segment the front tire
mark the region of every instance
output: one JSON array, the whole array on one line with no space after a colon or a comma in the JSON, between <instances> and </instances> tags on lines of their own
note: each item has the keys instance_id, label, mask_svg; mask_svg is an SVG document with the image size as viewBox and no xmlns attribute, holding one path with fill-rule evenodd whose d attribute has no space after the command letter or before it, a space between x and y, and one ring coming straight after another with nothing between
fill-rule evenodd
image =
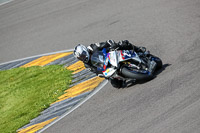
<instances>
[{"instance_id":1,"label":"front tire","mask_svg":"<svg viewBox=\"0 0 200 133\"><path fill-rule=\"evenodd\" d=\"M121 72L122 76L127 77L125 78L135 79L139 81L144 80L149 80L153 79L154 76L151 74L146 73L142 73L132 70L128 67L122 67Z\"/></svg>"},{"instance_id":2,"label":"front tire","mask_svg":"<svg viewBox=\"0 0 200 133\"><path fill-rule=\"evenodd\" d=\"M161 69L163 65L162 61L159 57L152 55L150 55L151 60L155 61L156 63L156 70L157 70Z\"/></svg>"}]
</instances>

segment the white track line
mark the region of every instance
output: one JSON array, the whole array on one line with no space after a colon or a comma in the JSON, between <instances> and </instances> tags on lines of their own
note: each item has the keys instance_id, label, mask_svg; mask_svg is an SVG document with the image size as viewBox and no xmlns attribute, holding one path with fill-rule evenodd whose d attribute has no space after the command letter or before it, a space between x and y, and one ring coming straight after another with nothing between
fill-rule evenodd
<instances>
[{"instance_id":1,"label":"white track line","mask_svg":"<svg viewBox=\"0 0 200 133\"><path fill-rule=\"evenodd\" d=\"M99 91L108 83L108 80L104 80L96 89L95 87L95 90L80 102L71 109L59 117L51 123L46 126L37 132L37 133L41 133L56 123L68 115L84 103L97 93Z\"/></svg>"},{"instance_id":2,"label":"white track line","mask_svg":"<svg viewBox=\"0 0 200 133\"><path fill-rule=\"evenodd\" d=\"M2 3L0 3L0 7L1 6L5 4L12 2L14 0L10 0Z\"/></svg>"},{"instance_id":3,"label":"white track line","mask_svg":"<svg viewBox=\"0 0 200 133\"><path fill-rule=\"evenodd\" d=\"M68 49L70 50L66 50L54 52L43 54L38 55L24 58L15 60L2 63L0 63L0 65L2 65L15 62L18 61L29 59L38 57L43 56L47 56L48 55L60 53L69 52L73 51L73 49Z\"/></svg>"},{"instance_id":4,"label":"white track line","mask_svg":"<svg viewBox=\"0 0 200 133\"><path fill-rule=\"evenodd\" d=\"M76 105L71 109L62 115L51 123L46 126L37 132L40 133L42 132L54 124L59 121L72 112L88 100L93 96L105 86L108 82L109 81L105 80L96 88L94 88L96 89L84 99ZM66 50L54 52L44 54L28 57L24 58L11 61L3 63L0 64L1 65L2 65L18 61L29 59L37 57L50 55L53 54L61 53L66 52L70 52L74 50L72 49L68 49L70 50Z\"/></svg>"}]
</instances>

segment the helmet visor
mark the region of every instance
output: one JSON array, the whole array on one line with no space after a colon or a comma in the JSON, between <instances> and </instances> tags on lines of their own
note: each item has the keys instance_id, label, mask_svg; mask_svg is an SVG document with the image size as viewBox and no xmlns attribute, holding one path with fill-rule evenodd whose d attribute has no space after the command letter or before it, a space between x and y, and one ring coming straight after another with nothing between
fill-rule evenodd
<instances>
[{"instance_id":1,"label":"helmet visor","mask_svg":"<svg viewBox=\"0 0 200 133\"><path fill-rule=\"evenodd\" d=\"M83 61L87 61L88 59L88 55L86 51L82 51L82 52L79 57L77 57L79 60Z\"/></svg>"}]
</instances>

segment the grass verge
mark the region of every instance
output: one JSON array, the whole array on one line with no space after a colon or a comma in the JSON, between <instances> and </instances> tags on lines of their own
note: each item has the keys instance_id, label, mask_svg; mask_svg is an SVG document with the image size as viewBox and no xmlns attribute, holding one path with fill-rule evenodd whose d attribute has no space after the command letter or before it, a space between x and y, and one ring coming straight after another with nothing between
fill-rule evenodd
<instances>
[{"instance_id":1,"label":"grass verge","mask_svg":"<svg viewBox=\"0 0 200 133\"><path fill-rule=\"evenodd\" d=\"M42 67L37 66L26 68L18 68L2 71L0 71L0 133L7 133L14 132L18 129L24 125L29 123L30 120L38 116L41 111L48 107L52 102L56 101L59 96L63 94L68 87L71 81L71 71L70 71L59 65L52 65L48 66Z\"/></svg>"}]
</instances>

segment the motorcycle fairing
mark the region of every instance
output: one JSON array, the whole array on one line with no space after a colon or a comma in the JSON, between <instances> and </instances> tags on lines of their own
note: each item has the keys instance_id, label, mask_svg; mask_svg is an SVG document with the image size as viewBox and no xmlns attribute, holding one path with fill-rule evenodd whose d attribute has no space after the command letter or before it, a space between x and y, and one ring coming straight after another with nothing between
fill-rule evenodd
<instances>
[{"instance_id":1,"label":"motorcycle fairing","mask_svg":"<svg viewBox=\"0 0 200 133\"><path fill-rule=\"evenodd\" d=\"M105 77L109 77L113 75L117 70L117 69L119 66L119 62L121 62L131 59L138 61L140 64L141 62L141 60L137 54L137 53L132 50L126 50L112 51L107 53L105 48L104 50L103 48L103 50L92 55L94 56L91 57L92 63L92 64L96 66L98 71L99 70L103 72L101 73L103 73ZM111 67L108 67L109 62L111 65Z\"/></svg>"},{"instance_id":2,"label":"motorcycle fairing","mask_svg":"<svg viewBox=\"0 0 200 133\"><path fill-rule=\"evenodd\" d=\"M140 64L141 62L141 60L137 54L137 53L132 50L121 50L116 52L118 52L117 56L118 54L118 58L119 62L120 62L131 59L138 61Z\"/></svg>"},{"instance_id":3,"label":"motorcycle fairing","mask_svg":"<svg viewBox=\"0 0 200 133\"><path fill-rule=\"evenodd\" d=\"M112 68L108 68L104 71L102 71L105 77L109 77L113 75L116 71L116 69Z\"/></svg>"},{"instance_id":4,"label":"motorcycle fairing","mask_svg":"<svg viewBox=\"0 0 200 133\"><path fill-rule=\"evenodd\" d=\"M118 68L119 64L119 62L121 62L131 59L138 61L140 64L141 62L141 60L137 54L137 53L132 50L126 50L112 51L108 53L107 54L105 50L103 50L103 52L105 56L103 71L102 71L105 77L109 77L113 75L116 71L116 68L115 69L111 67L112 68L107 68L108 62L113 66L116 67Z\"/></svg>"},{"instance_id":5,"label":"motorcycle fairing","mask_svg":"<svg viewBox=\"0 0 200 133\"><path fill-rule=\"evenodd\" d=\"M118 67L119 63L118 65L117 51L112 51L108 53L108 55L109 61L112 66Z\"/></svg>"}]
</instances>

